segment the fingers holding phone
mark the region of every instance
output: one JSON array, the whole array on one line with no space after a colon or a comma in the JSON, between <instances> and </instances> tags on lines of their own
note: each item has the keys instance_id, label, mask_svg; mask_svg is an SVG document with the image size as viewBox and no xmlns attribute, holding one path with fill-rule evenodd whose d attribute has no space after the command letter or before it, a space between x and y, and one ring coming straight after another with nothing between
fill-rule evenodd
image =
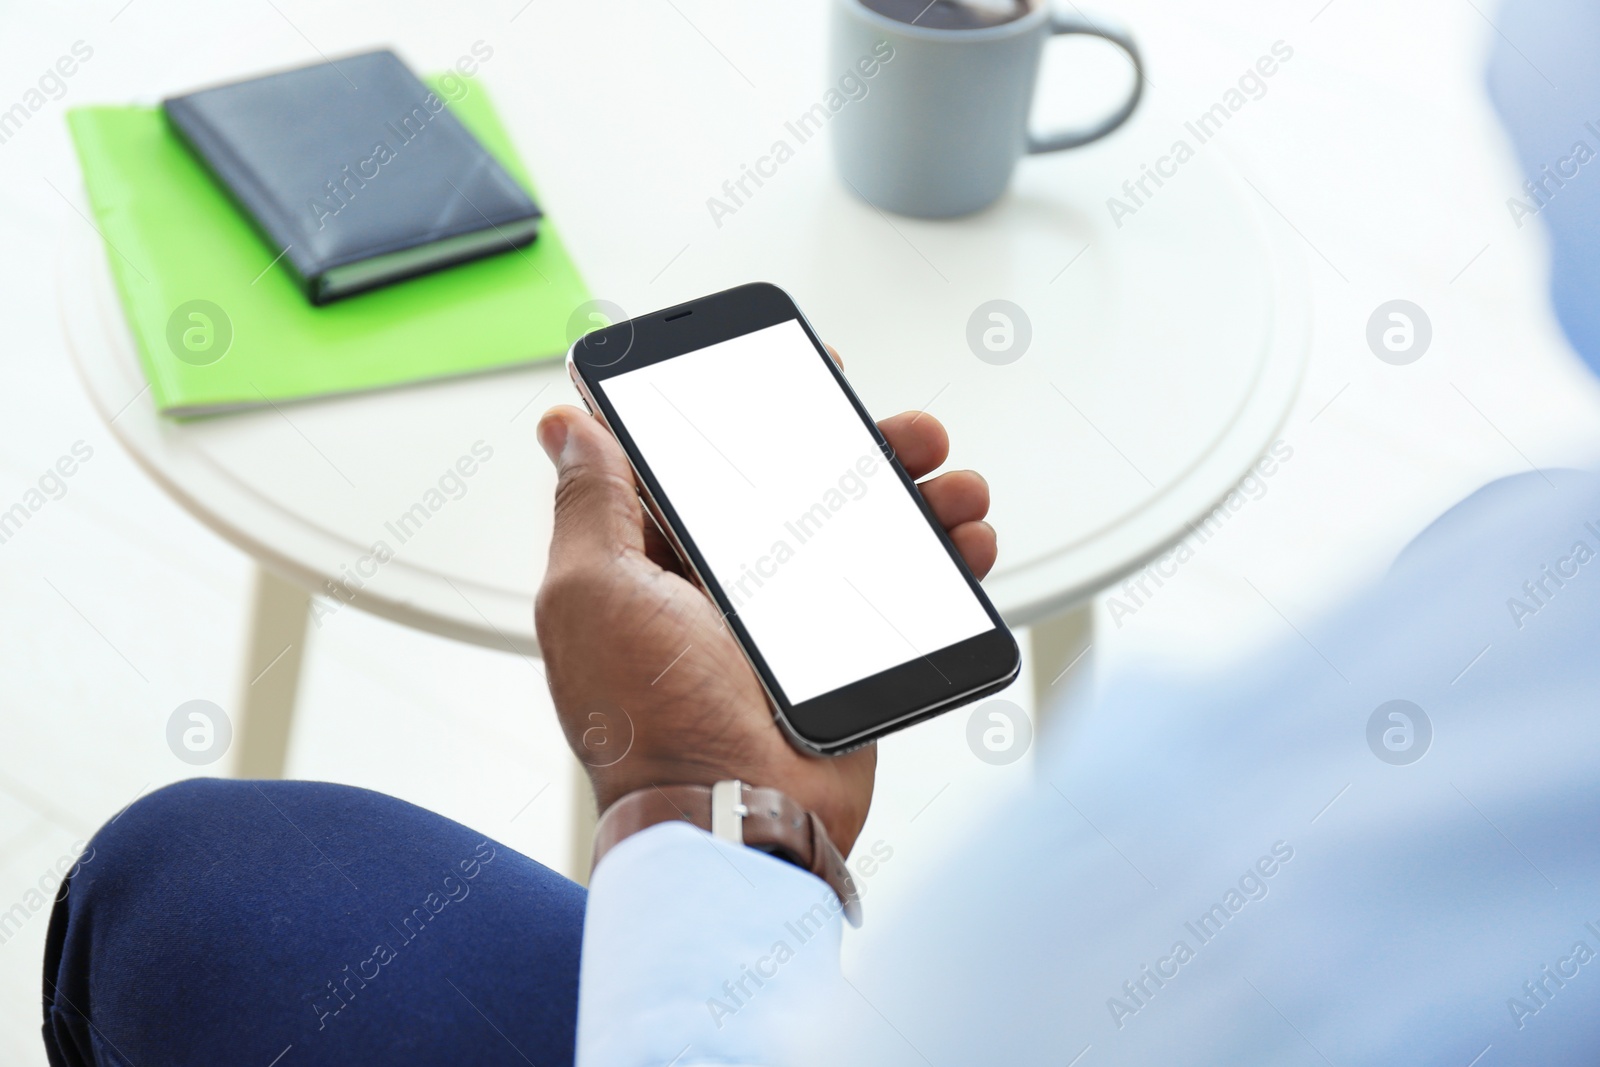
<instances>
[{"instance_id":1,"label":"fingers holding phone","mask_svg":"<svg viewBox=\"0 0 1600 1067\"><path fill-rule=\"evenodd\" d=\"M954 471L928 481L919 493L912 480L939 466L949 453L945 429L929 416L909 413L874 425L842 376L837 353L823 346L786 293L756 283L606 328L581 338L569 354L569 371L591 410L618 439L651 515L718 610L784 728L798 745L816 753L838 753L1002 688L1015 677L1020 662L1015 642L976 581L995 561L994 533L987 525L988 486L975 472ZM609 344L608 330L627 335L628 345Z\"/></svg>"}]
</instances>

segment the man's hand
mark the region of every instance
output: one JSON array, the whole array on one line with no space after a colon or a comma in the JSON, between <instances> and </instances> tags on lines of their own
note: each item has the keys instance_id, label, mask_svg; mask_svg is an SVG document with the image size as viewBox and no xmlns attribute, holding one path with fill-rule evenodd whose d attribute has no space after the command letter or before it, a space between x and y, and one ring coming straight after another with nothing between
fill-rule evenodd
<instances>
[{"instance_id":1,"label":"man's hand","mask_svg":"<svg viewBox=\"0 0 1600 1067\"><path fill-rule=\"evenodd\" d=\"M874 745L834 758L805 755L790 744L777 724L763 689L713 602L691 581L641 505L627 458L609 431L579 409L563 405L546 413L538 428L539 440L559 470L550 561L536 604L536 625L555 704L569 743L588 769L600 811L628 792L653 785L710 784L729 777L781 790L822 818L835 845L847 856L869 812L876 758ZM989 487L975 471L953 471L920 483L920 491L975 574L984 576L996 559L996 533L986 522ZM911 477L919 478L944 463L949 439L940 422L925 414L905 412L878 425Z\"/></svg>"}]
</instances>

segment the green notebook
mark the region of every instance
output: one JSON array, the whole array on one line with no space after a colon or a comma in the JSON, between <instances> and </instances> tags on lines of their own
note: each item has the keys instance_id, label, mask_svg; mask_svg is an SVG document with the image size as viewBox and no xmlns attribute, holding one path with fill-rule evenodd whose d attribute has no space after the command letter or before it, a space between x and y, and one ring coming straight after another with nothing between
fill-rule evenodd
<instances>
[{"instance_id":1,"label":"green notebook","mask_svg":"<svg viewBox=\"0 0 1600 1067\"><path fill-rule=\"evenodd\" d=\"M310 305L269 247L223 189L172 132L158 108L89 106L67 115L96 223L106 240L109 263L159 412L176 417L198 416L498 369L565 353L569 318L590 297L548 215L532 245L394 284L320 308ZM480 86L451 106L464 124L526 189L538 198Z\"/></svg>"}]
</instances>

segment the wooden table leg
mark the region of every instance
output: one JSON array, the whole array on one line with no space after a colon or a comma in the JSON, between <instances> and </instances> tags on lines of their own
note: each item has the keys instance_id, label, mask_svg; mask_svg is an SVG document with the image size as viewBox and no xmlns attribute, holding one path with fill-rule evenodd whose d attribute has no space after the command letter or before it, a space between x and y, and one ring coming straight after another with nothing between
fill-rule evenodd
<instances>
[{"instance_id":1,"label":"wooden table leg","mask_svg":"<svg viewBox=\"0 0 1600 1067\"><path fill-rule=\"evenodd\" d=\"M244 676L238 707L237 747L234 763L235 775L245 778L283 778L307 633L310 598L305 590L257 567Z\"/></svg>"},{"instance_id":2,"label":"wooden table leg","mask_svg":"<svg viewBox=\"0 0 1600 1067\"><path fill-rule=\"evenodd\" d=\"M568 875L579 884L587 886L593 849L594 833L598 817L594 798L589 778L583 765L575 760L572 765L573 781L571 839L568 868Z\"/></svg>"},{"instance_id":3,"label":"wooden table leg","mask_svg":"<svg viewBox=\"0 0 1600 1067\"><path fill-rule=\"evenodd\" d=\"M1092 678L1094 627L1094 609L1092 600L1030 628L1035 727L1040 734L1069 724L1075 706L1089 695Z\"/></svg>"}]
</instances>

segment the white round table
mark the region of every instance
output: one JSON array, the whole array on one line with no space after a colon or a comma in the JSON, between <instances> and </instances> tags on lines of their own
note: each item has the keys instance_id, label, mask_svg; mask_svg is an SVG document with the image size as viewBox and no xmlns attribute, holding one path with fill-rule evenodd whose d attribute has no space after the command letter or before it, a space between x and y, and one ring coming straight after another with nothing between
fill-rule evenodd
<instances>
[{"instance_id":1,"label":"white round table","mask_svg":"<svg viewBox=\"0 0 1600 1067\"><path fill-rule=\"evenodd\" d=\"M925 408L950 428L953 465L977 468L990 481L1002 554L985 587L1010 624L1034 626L1034 681L1041 696L1088 645L1087 598L1162 552L1223 497L1269 445L1297 391L1308 343L1308 296L1300 247L1214 146L1204 147L1133 214L1113 222L1105 200L1172 144L1172 126L1149 104L1120 134L1085 150L1022 160L1011 193L992 209L961 221L927 222L887 216L855 198L835 176L825 136L806 143L733 214L715 220L703 202L772 142L808 103L756 104L759 128L664 130L653 114L702 106L694 80L658 82L659 106L608 112L606 142L629 146L613 159L577 153L594 142L594 114L546 107L527 125L515 94L528 76L507 67L482 71L593 293L636 314L757 278L783 285L844 357L851 380L874 414ZM533 434L545 406L576 401L560 359L512 372L179 424L156 415L94 231L75 228L60 290L68 341L93 401L130 454L188 511L255 558L263 569L242 701L237 769L248 775L281 774L311 592L324 594L314 611L362 609L446 637L537 656L531 609L550 537L553 474ZM979 360L967 343L969 318L994 298L1019 305L1032 328L1027 351L1004 366ZM391 526L481 441L494 455L402 545ZM547 85L578 76L586 58L545 49ZM822 70L820 33L797 35L795 69ZM381 567L365 561L380 540L395 552Z\"/></svg>"}]
</instances>

